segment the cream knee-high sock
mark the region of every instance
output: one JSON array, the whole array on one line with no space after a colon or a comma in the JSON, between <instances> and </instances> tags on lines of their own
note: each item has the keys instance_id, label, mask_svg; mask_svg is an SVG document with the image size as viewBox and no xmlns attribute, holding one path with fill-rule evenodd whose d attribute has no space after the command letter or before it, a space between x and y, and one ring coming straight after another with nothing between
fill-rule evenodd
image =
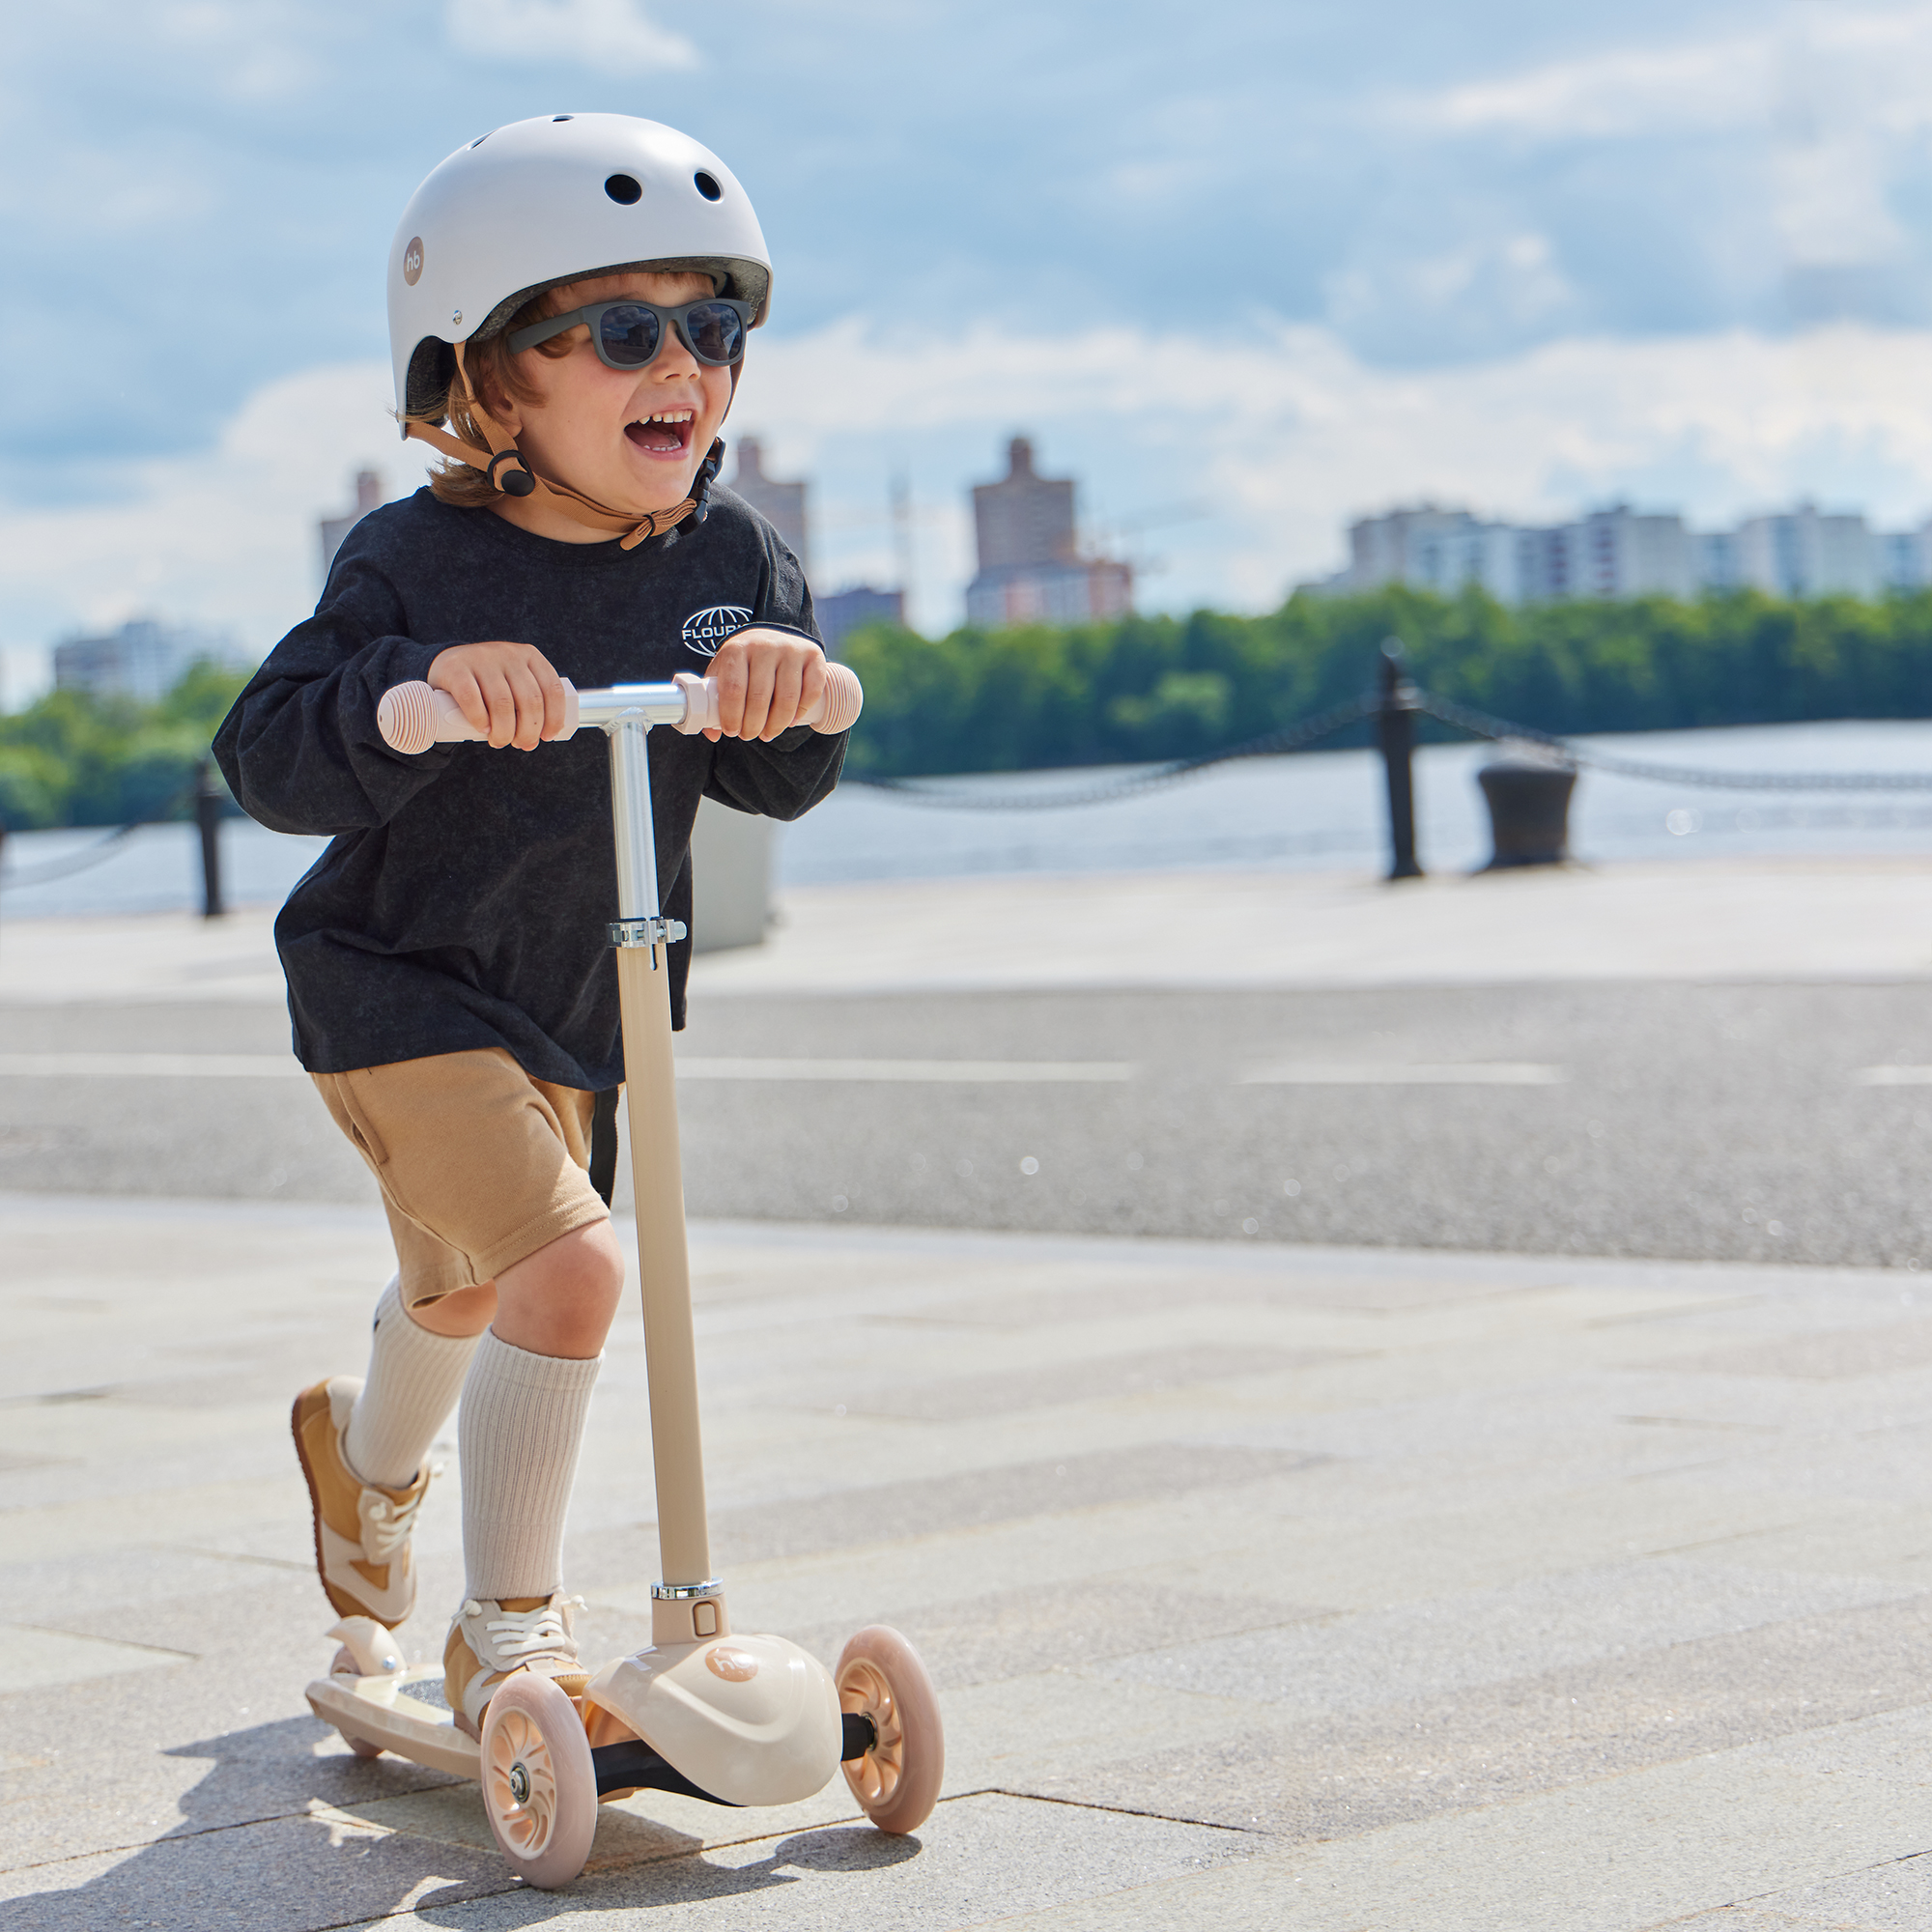
<instances>
[{"instance_id":1,"label":"cream knee-high sock","mask_svg":"<svg viewBox=\"0 0 1932 1932\"><path fill-rule=\"evenodd\" d=\"M561 1587L561 1536L582 1432L602 1356L585 1360L539 1356L504 1343L491 1330L482 1338L463 1389L459 1424L468 1595L478 1600L545 1597Z\"/></svg>"},{"instance_id":2,"label":"cream knee-high sock","mask_svg":"<svg viewBox=\"0 0 1932 1932\"><path fill-rule=\"evenodd\" d=\"M406 1488L414 1480L437 1435L456 1404L479 1338L436 1336L415 1324L401 1301L398 1279L392 1277L378 1305L367 1378L352 1411L344 1437L344 1453L351 1468L363 1482L390 1489Z\"/></svg>"}]
</instances>

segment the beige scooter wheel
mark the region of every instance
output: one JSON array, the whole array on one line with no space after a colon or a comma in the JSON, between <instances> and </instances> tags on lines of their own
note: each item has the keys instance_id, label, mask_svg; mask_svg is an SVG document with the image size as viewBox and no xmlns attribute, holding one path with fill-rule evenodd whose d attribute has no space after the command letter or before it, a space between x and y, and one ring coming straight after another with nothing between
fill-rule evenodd
<instances>
[{"instance_id":1,"label":"beige scooter wheel","mask_svg":"<svg viewBox=\"0 0 1932 1932\"><path fill-rule=\"evenodd\" d=\"M844 1647L834 1675L842 1713L867 1715L875 1726L875 1744L861 1757L841 1765L848 1783L872 1824L893 1834L912 1832L931 1813L944 1777L944 1739L937 1700L929 1678L915 1650L899 1633L886 1626L870 1626L856 1634Z\"/></svg>"},{"instance_id":2,"label":"beige scooter wheel","mask_svg":"<svg viewBox=\"0 0 1932 1932\"><path fill-rule=\"evenodd\" d=\"M599 1812L594 1765L582 1719L569 1696L551 1680L517 1671L491 1695L481 1733L480 1779L487 1818L499 1848L518 1874L536 1889L555 1889L577 1878L588 1857Z\"/></svg>"},{"instance_id":3,"label":"beige scooter wheel","mask_svg":"<svg viewBox=\"0 0 1932 1932\"><path fill-rule=\"evenodd\" d=\"M338 1733L355 1755L368 1760L383 1755L384 1747L361 1738L337 1725ZM339 1648L331 1662L329 1668L329 1675L347 1674L360 1675L360 1666L351 1650L346 1645Z\"/></svg>"}]
</instances>

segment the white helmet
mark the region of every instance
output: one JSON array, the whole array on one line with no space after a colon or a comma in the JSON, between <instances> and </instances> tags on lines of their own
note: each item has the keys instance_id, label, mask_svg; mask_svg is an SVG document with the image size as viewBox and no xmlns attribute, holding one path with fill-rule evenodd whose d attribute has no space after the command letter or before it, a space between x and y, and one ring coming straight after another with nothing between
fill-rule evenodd
<instances>
[{"instance_id":1,"label":"white helmet","mask_svg":"<svg viewBox=\"0 0 1932 1932\"><path fill-rule=\"evenodd\" d=\"M391 243L388 270L388 316L398 415L434 409L446 397L455 369L454 344L489 340L524 304L549 287L601 273L633 269L693 270L718 277L720 294L754 304L753 327L766 319L771 276L769 254L750 199L733 174L702 144L665 125L630 116L589 112L541 117L499 127L451 155L425 179L408 205Z\"/></svg>"}]
</instances>

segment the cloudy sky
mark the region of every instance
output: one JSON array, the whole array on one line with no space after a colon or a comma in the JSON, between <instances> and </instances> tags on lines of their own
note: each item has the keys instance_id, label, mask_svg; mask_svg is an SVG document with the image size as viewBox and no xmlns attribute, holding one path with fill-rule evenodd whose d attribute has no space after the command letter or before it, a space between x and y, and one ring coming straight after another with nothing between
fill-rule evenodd
<instances>
[{"instance_id":1,"label":"cloudy sky","mask_svg":"<svg viewBox=\"0 0 1932 1932\"><path fill-rule=\"evenodd\" d=\"M916 613L928 628L955 623L971 551L962 490L997 472L1006 437L1030 430L1049 470L1078 474L1092 530L1143 563L1145 603L1259 609L1337 561L1348 517L1423 495L1530 518L1624 497L1713 522L1804 495L1915 524L1932 512L1932 5L1632 0L1613 10L1529 0L1199 0L1184 9L1139 0L750 0L715 13L639 0L0 0L0 226L11 264L0 336L16 371L0 388L0 697L20 701L55 636L139 612L227 627L259 651L308 609L318 589L314 526L367 463L400 495L421 474L388 424L382 268L393 225L416 181L446 153L497 123L539 112L611 108L674 122L719 150L753 194L778 261L774 321L756 341L731 427L766 438L769 468L813 480L818 585L893 578L889 478L903 469L914 493Z\"/></svg>"}]
</instances>

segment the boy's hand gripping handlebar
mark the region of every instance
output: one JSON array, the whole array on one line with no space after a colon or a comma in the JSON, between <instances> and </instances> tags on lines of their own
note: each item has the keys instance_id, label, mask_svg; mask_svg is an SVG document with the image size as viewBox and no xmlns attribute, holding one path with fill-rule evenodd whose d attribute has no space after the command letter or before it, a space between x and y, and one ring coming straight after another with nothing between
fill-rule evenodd
<instances>
[{"instance_id":1,"label":"boy's hand gripping handlebar","mask_svg":"<svg viewBox=\"0 0 1932 1932\"><path fill-rule=\"evenodd\" d=\"M684 672L668 683L630 685L581 692L564 679L565 724L553 742L568 739L582 725L606 726L628 715L688 734L720 727L718 681ZM450 695L418 680L392 687L380 700L376 722L385 744L401 753L417 753L440 742L484 741L488 734L469 724ZM864 696L857 675L844 665L829 663L824 667L825 686L817 704L794 721L830 735L848 729L860 714Z\"/></svg>"}]
</instances>

